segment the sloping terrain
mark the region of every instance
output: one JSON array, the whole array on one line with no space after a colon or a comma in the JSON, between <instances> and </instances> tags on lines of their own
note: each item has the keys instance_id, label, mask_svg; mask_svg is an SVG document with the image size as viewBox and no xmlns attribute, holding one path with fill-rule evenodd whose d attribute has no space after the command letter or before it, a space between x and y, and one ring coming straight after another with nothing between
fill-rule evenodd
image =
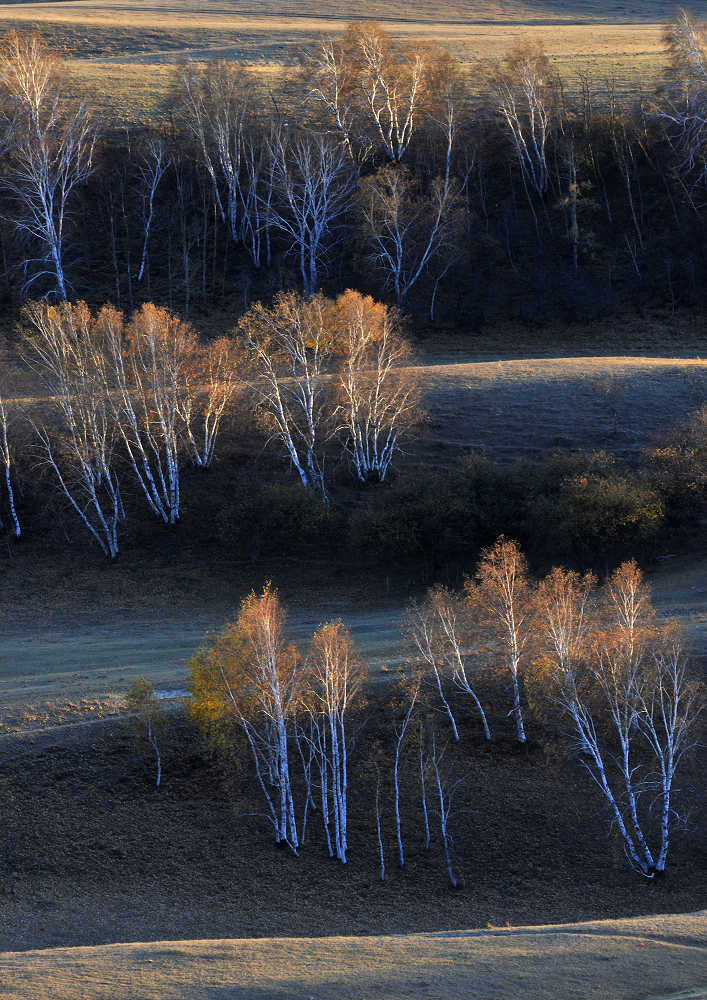
<instances>
[{"instance_id":1,"label":"sloping terrain","mask_svg":"<svg viewBox=\"0 0 707 1000\"><path fill-rule=\"evenodd\" d=\"M0 26L37 29L70 59L78 93L90 95L91 104L111 116L113 128L146 123L161 117L169 100L178 59L232 59L258 68L267 81L286 66L296 64L300 50L318 36L338 34L351 19L379 20L398 38L420 38L439 43L465 63L500 56L520 41L541 41L572 88L579 68L592 75L601 93L611 78L613 91L633 101L641 93L650 94L663 77L665 59L662 26L673 17L674 5L663 0L521 0L442 3L438 0L423 0L412 9L399 0L357 0L344 8L335 0L267 0L256 5L245 0L153 0L148 4L135 0L97 0L93 2L9 2L0 6ZM699 17L704 2L690 5Z\"/></svg>"},{"instance_id":2,"label":"sloping terrain","mask_svg":"<svg viewBox=\"0 0 707 1000\"><path fill-rule=\"evenodd\" d=\"M663 21L672 15L673 5L667 0L635 0L624 3L619 0L510 0L502 3L497 0L450 0L420 0L413 9L399 0L355 0L343 9L338 0L267 0L256 5L249 0L151 0L150 4L139 0L47 1L6 3L18 17L29 15L57 21L121 21L138 15L147 23L169 22L178 24L190 20L197 26L227 27L236 23L266 17L274 19L297 18L314 18L341 22L354 18L406 23L412 20L432 24L599 22L634 23Z\"/></svg>"},{"instance_id":3,"label":"sloping terrain","mask_svg":"<svg viewBox=\"0 0 707 1000\"><path fill-rule=\"evenodd\" d=\"M707 996L707 913L568 925L367 938L277 939L163 942L0 954L4 979L0 989L2 1000L199 1000L276 1000L333 1000L340 997L361 1000L401 1000L405 997L433 1000L516 1000L521 995L543 1000L631 1000L675 994L696 1000Z\"/></svg>"},{"instance_id":4,"label":"sloping terrain","mask_svg":"<svg viewBox=\"0 0 707 1000\"><path fill-rule=\"evenodd\" d=\"M249 588L262 585L262 568L235 567L225 553L221 564L210 559L175 566L155 553L155 559L132 554L109 567L98 556L71 570L44 557L12 562L4 583L4 616L0 654L0 702L6 706L46 699L79 697L126 689L135 675L148 674L159 686L184 686L186 661L208 631L232 619ZM699 358L624 357L577 357L426 364L423 370L428 421L422 440L409 446L415 458L439 466L456 460L462 449L484 450L494 459L509 460L520 455L538 455L554 447L606 450L628 460L707 399L707 361ZM298 570L290 583L283 572L275 578L291 611L292 636L305 639L324 618L341 617L349 624L363 655L377 668L394 665L398 656L400 615L416 588L409 579L389 593L385 577L365 580L365 588L349 578L322 587ZM707 570L698 559L676 564L668 558L654 579L657 606L664 614L682 618L701 649L707 644ZM38 619L35 608L45 609Z\"/></svg>"}]
</instances>

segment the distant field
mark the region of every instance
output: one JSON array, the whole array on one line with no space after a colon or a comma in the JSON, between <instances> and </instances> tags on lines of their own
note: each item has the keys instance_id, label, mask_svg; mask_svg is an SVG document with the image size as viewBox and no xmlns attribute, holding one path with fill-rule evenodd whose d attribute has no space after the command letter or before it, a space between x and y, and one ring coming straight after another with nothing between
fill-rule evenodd
<instances>
[{"instance_id":1,"label":"distant field","mask_svg":"<svg viewBox=\"0 0 707 1000\"><path fill-rule=\"evenodd\" d=\"M445 932L389 937L188 941L130 944L0 954L5 986L0 983L2 1000L133 1000L138 996L143 1000L277 1000L400 1000L404 997L432 1000L515 1000L522 995L538 1000L637 1000L650 997L702 1000L707 996L707 913L525 928Z\"/></svg>"},{"instance_id":2,"label":"distant field","mask_svg":"<svg viewBox=\"0 0 707 1000\"><path fill-rule=\"evenodd\" d=\"M425 0L411 8L399 1L363 0L343 6L333 0L295 2L291 0L270 0L254 5L245 0L152 2L106 0L90 3L68 1L56 3L9 3L0 8L0 25L37 28L67 54L79 89L87 88L95 105L113 115L115 125L147 122L160 114L160 105L168 95L177 59L229 58L258 68L267 75L278 74L296 61L298 51L314 37L339 33L348 21L357 17L381 20L397 37L422 37L447 47L464 62L501 55L520 39L542 40L570 85L579 68L591 72L600 91L615 77L617 92L632 98L649 93L663 76L662 25L672 17L673 5L655 0L622 4L615 0L576 0L572 2L442 3L437 0ZM704 4L692 5L698 15Z\"/></svg>"}]
</instances>

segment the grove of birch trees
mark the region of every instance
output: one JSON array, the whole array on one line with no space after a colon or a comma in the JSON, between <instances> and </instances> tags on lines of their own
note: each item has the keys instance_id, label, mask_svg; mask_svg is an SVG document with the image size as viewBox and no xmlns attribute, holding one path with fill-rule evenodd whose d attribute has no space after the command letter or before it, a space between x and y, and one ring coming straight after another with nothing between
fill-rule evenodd
<instances>
[{"instance_id":1,"label":"grove of birch trees","mask_svg":"<svg viewBox=\"0 0 707 1000\"><path fill-rule=\"evenodd\" d=\"M241 310L276 291L339 294L349 286L411 308L420 323L464 317L467 328L501 316L543 322L586 314L613 315L646 300L670 306L703 304L705 43L703 26L683 9L665 29L665 53L655 72L662 84L637 95L621 81L580 71L561 75L540 44L519 44L501 58L462 62L435 44L397 38L378 24L362 22L303 47L299 67L287 70L266 94L258 75L236 62L186 63L175 72L170 100L150 125L121 136L90 109L90 95L73 99L62 59L40 35L8 31L0 45L0 295L12 308L29 296L106 302L130 313L148 300L189 317L238 302Z\"/></svg>"},{"instance_id":2,"label":"grove of birch trees","mask_svg":"<svg viewBox=\"0 0 707 1000\"><path fill-rule=\"evenodd\" d=\"M425 851L435 842L452 887L459 883L454 867L465 850L475 850L473 839L462 846L454 837L460 789L473 780L473 758L483 744L513 737L520 746L557 726L561 744L586 776L586 808L602 815L636 874L652 879L665 871L673 832L690 816L691 792L675 783L676 774L698 744L706 693L690 660L689 643L677 622L658 623L643 575L634 561L624 563L600 586L594 577L557 567L539 581L529 577L518 544L502 537L481 558L463 593L437 588L408 610L403 625L399 682L374 677L362 661L349 631L341 621L324 622L306 647L288 643L285 609L271 584L244 599L237 620L207 642L191 661L191 713L216 746L238 746L249 758L262 810L257 813L271 829L275 841L296 853L310 844L323 843L329 856L346 864L351 816L355 816L358 851L366 841L384 880L390 852L401 869L406 865L406 847L413 841Z\"/></svg>"},{"instance_id":3,"label":"grove of birch trees","mask_svg":"<svg viewBox=\"0 0 707 1000\"><path fill-rule=\"evenodd\" d=\"M327 501L326 460L345 465L358 483L383 482L397 453L420 419L419 378L406 364L412 353L395 310L350 290L332 301L319 294L308 299L292 293L278 295L271 307L253 306L240 320L233 336L202 342L191 325L166 309L146 303L129 317L109 305L94 313L85 302L32 302L26 307L23 361L43 391L26 406L0 396L0 455L12 533L19 538L21 530L13 483L15 455L13 433L19 423L32 427L32 443L22 442L50 469L56 489L107 557L117 557L122 524L127 516L125 491L141 500L155 519L170 527L180 520L184 464L206 471L212 465L224 420L234 429L244 408L256 411L267 438L289 464L302 484Z\"/></svg>"}]
</instances>

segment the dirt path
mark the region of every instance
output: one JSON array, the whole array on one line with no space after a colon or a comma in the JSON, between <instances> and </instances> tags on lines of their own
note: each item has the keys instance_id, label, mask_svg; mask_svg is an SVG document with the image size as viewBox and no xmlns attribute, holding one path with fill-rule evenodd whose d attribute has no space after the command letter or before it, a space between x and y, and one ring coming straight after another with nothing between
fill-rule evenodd
<instances>
[{"instance_id":1,"label":"dirt path","mask_svg":"<svg viewBox=\"0 0 707 1000\"><path fill-rule=\"evenodd\" d=\"M125 619L85 622L75 627L63 628L35 626L31 632L5 632L0 650L0 701L10 705L56 698L69 699L126 690L134 677L145 674L158 686L184 687L187 679L186 664L210 629L218 629L233 618L233 613L224 607L221 612L206 617L197 613L185 621L184 615L155 622ZM374 668L385 670L399 662L399 623L403 609L401 605L381 610L351 610L343 614L362 653ZM343 615L339 604L328 606L325 598L316 612L291 615L288 630L294 640L306 641L323 619Z\"/></svg>"},{"instance_id":2,"label":"dirt path","mask_svg":"<svg viewBox=\"0 0 707 1000\"><path fill-rule=\"evenodd\" d=\"M366 938L277 939L166 942L0 954L3 975L0 996L4 1000L129 1000L203 1000L218 997L222 1000L345 1000L401 1000L405 997L433 1000L516 1000L520 995L543 1000L637 1000L679 994L697 1000L707 997L707 911L693 914L567 925Z\"/></svg>"},{"instance_id":3,"label":"dirt path","mask_svg":"<svg viewBox=\"0 0 707 1000\"><path fill-rule=\"evenodd\" d=\"M33 626L32 631L5 631L0 649L0 703L12 705L95 696L127 689L134 678L144 673L159 687L184 687L187 681L187 662L210 629L217 629L233 618L233 607L224 605L207 616L194 611L188 618L182 613L155 621L124 617L99 621L84 621L71 628ZM400 625L405 605L390 600L383 607L371 608L352 603L346 608L322 595L313 611L292 611L287 630L294 640L305 643L323 619L342 617L350 629L363 656L375 672L392 671L401 662ZM707 654L707 569L700 563L667 567L652 579L656 606L663 616L682 619L699 653Z\"/></svg>"}]
</instances>

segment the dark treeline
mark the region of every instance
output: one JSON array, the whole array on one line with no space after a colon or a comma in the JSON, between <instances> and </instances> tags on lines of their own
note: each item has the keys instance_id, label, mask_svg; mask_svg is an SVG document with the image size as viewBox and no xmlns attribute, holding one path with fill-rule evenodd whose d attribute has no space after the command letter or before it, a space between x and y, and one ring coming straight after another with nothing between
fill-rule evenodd
<instances>
[{"instance_id":1,"label":"dark treeline","mask_svg":"<svg viewBox=\"0 0 707 1000\"><path fill-rule=\"evenodd\" d=\"M241 309L284 288L337 293L348 287L390 297L420 321L427 317L471 327L505 316L533 323L603 316L632 307L704 305L705 269L703 104L707 101L703 32L684 11L665 33L671 83L647 107L619 100L612 84L583 75L563 80L541 48L520 45L501 60L469 69L430 43L399 43L376 24L352 24L339 40L318 42L302 55L301 70L282 83L282 92L265 92L254 76L236 63L186 64L176 72L165 124L127 136L110 135L89 109L65 101L61 60L37 36L7 35L0 46L2 124L0 292L8 304L47 293L130 310L148 300L189 315L218 308Z\"/></svg>"}]
</instances>

